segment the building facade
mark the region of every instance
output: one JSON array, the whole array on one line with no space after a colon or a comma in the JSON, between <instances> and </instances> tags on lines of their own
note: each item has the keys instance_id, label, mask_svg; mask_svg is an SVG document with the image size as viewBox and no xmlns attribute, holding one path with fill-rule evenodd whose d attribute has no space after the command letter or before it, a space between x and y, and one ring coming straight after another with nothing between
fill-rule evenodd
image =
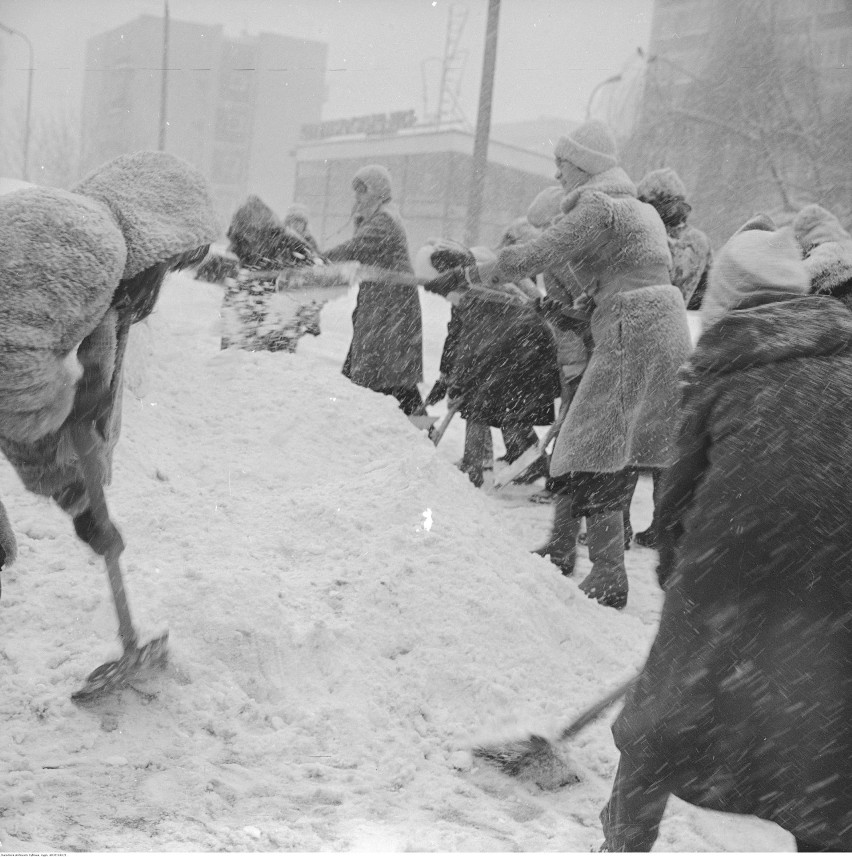
<instances>
[{"instance_id":1,"label":"building facade","mask_svg":"<svg viewBox=\"0 0 852 857\"><path fill-rule=\"evenodd\" d=\"M388 168L392 176L395 201L404 220L412 254L431 237L443 237L463 241L469 197L474 137L471 133L456 129L412 128L383 136L360 135L302 142L296 150L296 200L309 208L312 228L324 249L351 237L350 214L353 202L352 179L355 172L364 165L378 163ZM524 216L530 203L542 189L555 183L553 158L493 140L489 145L479 243L494 247L506 226L519 217Z\"/></svg>"},{"instance_id":2,"label":"building facade","mask_svg":"<svg viewBox=\"0 0 852 857\"><path fill-rule=\"evenodd\" d=\"M165 150L194 163L209 179L224 223L251 192L259 195L278 211L293 201L295 166L294 150L303 124L319 121L326 96L326 44L269 33L228 37L221 26L170 20L168 30ZM82 172L119 154L144 149L158 149L163 72L164 20L145 14L127 24L88 40L84 87Z\"/></svg>"},{"instance_id":3,"label":"building facade","mask_svg":"<svg viewBox=\"0 0 852 857\"><path fill-rule=\"evenodd\" d=\"M640 123L625 151L625 166L638 179L645 170L666 166L676 169L689 189L694 222L718 244L727 239L743 221L757 211L766 211L783 224L803 205L815 201L834 211L847 225L852 217L852 187L848 178L852 165L852 141L848 133L848 118L852 105L852 2L848 0L656 0L645 76Z\"/></svg>"}]
</instances>

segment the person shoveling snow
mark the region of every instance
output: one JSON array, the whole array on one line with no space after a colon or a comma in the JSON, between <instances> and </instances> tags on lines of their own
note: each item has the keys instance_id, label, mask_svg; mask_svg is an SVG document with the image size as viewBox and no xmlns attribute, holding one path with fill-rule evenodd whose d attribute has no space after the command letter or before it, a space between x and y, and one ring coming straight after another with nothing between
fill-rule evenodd
<instances>
[{"instance_id":1,"label":"person shoveling snow","mask_svg":"<svg viewBox=\"0 0 852 857\"><path fill-rule=\"evenodd\" d=\"M4 246L0 278L0 447L29 491L53 498L72 518L76 535L106 560L124 652L120 659L97 668L75 698L82 699L115 686L141 666L162 659L167 634L140 648L130 615L118 560L125 544L109 516L102 487L110 482L113 450L120 434L123 360L130 326L151 314L166 273L198 263L219 231L206 181L192 166L173 156L154 151L116 157L84 178L72 192L40 187L24 188L0 197L0 245ZM3 546L6 559L15 555Z\"/></svg>"}]
</instances>

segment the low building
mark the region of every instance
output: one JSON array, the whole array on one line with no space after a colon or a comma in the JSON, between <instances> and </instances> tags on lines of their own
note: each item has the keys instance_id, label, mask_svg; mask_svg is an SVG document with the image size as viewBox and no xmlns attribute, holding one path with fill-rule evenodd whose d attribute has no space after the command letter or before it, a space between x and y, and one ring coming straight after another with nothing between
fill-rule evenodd
<instances>
[{"instance_id":1,"label":"low building","mask_svg":"<svg viewBox=\"0 0 852 857\"><path fill-rule=\"evenodd\" d=\"M394 197L405 223L412 255L429 237L444 237L463 241L470 188L474 139L470 132L453 128L428 128L408 127L394 132L376 135L364 134L305 140L296 149L295 200L310 209L312 230L325 248L349 238L352 233L350 215L354 197L351 184L354 173L365 164L379 163L388 168L393 179ZM490 144L478 243L494 246L508 224L526 213L529 204L542 189L555 183L555 169L552 157L491 139Z\"/></svg>"}]
</instances>

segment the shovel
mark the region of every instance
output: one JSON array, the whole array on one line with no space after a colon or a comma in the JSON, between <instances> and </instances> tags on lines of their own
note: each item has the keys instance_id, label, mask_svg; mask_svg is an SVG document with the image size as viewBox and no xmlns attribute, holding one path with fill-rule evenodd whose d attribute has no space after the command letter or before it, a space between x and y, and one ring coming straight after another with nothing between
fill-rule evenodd
<instances>
[{"instance_id":1,"label":"shovel","mask_svg":"<svg viewBox=\"0 0 852 857\"><path fill-rule=\"evenodd\" d=\"M502 773L523 780L533 782L544 790L553 790L578 780L563 755L559 753L555 745L573 737L589 724L595 721L630 690L637 681L638 675L625 682L588 708L567 725L553 742L540 735L535 735L500 746L478 746L472 749L473 755L497 766Z\"/></svg>"},{"instance_id":2,"label":"shovel","mask_svg":"<svg viewBox=\"0 0 852 857\"><path fill-rule=\"evenodd\" d=\"M459 398L450 402L447 413L441 423L436 427L431 428L429 432L429 436L435 446L437 446L448 428L450 423L455 415L462 406L463 400Z\"/></svg>"},{"instance_id":3,"label":"shovel","mask_svg":"<svg viewBox=\"0 0 852 857\"><path fill-rule=\"evenodd\" d=\"M101 694L118 688L149 667L164 665L167 656L168 632L142 646L138 646L138 637L132 622L119 559L124 546L118 533L110 519L100 475L100 469L94 439L91 434L96 430L92 422L75 425L71 430L71 439L79 459L91 510L99 528L115 534L111 545L103 552L119 625L119 634L124 650L122 656L117 660L104 663L89 674L83 687L71 695L74 702L88 701Z\"/></svg>"},{"instance_id":4,"label":"shovel","mask_svg":"<svg viewBox=\"0 0 852 857\"><path fill-rule=\"evenodd\" d=\"M546 450L551 441L557 436L567 413L567 406L561 406L559 416L550 427L540 442L523 453L513 462L501 470L494 478L494 489L499 489L504 487L526 471L542 456L546 454Z\"/></svg>"}]
</instances>

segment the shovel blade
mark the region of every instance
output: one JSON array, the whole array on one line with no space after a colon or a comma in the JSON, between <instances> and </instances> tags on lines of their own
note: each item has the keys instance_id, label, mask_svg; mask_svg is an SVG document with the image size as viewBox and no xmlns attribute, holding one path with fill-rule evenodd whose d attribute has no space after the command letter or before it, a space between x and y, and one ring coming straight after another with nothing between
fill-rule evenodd
<instances>
[{"instance_id":1,"label":"shovel blade","mask_svg":"<svg viewBox=\"0 0 852 857\"><path fill-rule=\"evenodd\" d=\"M168 656L168 631L161 636L152 640L140 647L129 647L118 660L107 662L98 667L88 676L84 686L70 696L73 702L87 702L99 696L113 691L121 687L142 673L152 668L164 666Z\"/></svg>"}]
</instances>

